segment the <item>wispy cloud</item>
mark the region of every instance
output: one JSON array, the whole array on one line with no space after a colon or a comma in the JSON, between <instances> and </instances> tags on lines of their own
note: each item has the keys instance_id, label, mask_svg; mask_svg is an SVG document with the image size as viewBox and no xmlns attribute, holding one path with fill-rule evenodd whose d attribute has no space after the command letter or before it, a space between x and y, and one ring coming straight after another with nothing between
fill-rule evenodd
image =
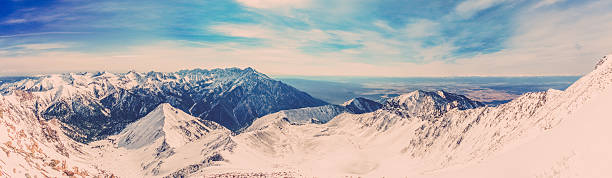
<instances>
[{"instance_id":1,"label":"wispy cloud","mask_svg":"<svg viewBox=\"0 0 612 178\"><path fill-rule=\"evenodd\" d=\"M37 55L51 51L60 50L71 48L71 44L53 43L31 43L27 44L22 44L11 46L5 46L0 48L0 59L3 57L9 59L18 56L22 56L26 55L28 56Z\"/></svg>"},{"instance_id":2,"label":"wispy cloud","mask_svg":"<svg viewBox=\"0 0 612 178\"><path fill-rule=\"evenodd\" d=\"M508 74L515 72L511 70L519 69L528 74L580 74L588 72L599 57L612 53L612 49L609 44L612 39L612 31L602 29L612 29L612 13L608 12L612 2L604 1L596 1L576 5L570 8L555 8L544 10L527 9L516 18L519 22L514 35L506 43L507 48L499 52L495 53L477 56L469 60L480 61L490 66L499 66L499 72ZM545 68L540 66L551 66Z\"/></svg>"},{"instance_id":3,"label":"wispy cloud","mask_svg":"<svg viewBox=\"0 0 612 178\"><path fill-rule=\"evenodd\" d=\"M409 38L424 38L433 36L439 34L439 29L441 29L440 24L437 22L425 19L416 19L410 23L405 26L403 30L404 36L408 37Z\"/></svg>"},{"instance_id":4,"label":"wispy cloud","mask_svg":"<svg viewBox=\"0 0 612 178\"><path fill-rule=\"evenodd\" d=\"M26 44L14 46L17 48L22 48L28 50L40 50L55 49L68 48L69 46L65 44L52 43L49 43L45 44Z\"/></svg>"},{"instance_id":5,"label":"wispy cloud","mask_svg":"<svg viewBox=\"0 0 612 178\"><path fill-rule=\"evenodd\" d=\"M28 21L25 19L21 19L21 18L19 19L11 19L7 20L4 22L2 23L9 24L13 24L24 23Z\"/></svg>"},{"instance_id":6,"label":"wispy cloud","mask_svg":"<svg viewBox=\"0 0 612 178\"><path fill-rule=\"evenodd\" d=\"M462 2L455 8L455 10L457 15L462 18L469 18L481 11L504 2L506 0L467 0Z\"/></svg>"},{"instance_id":7,"label":"wispy cloud","mask_svg":"<svg viewBox=\"0 0 612 178\"><path fill-rule=\"evenodd\" d=\"M262 8L266 9L271 8L304 8L308 6L311 2L311 0L236 0L240 3L246 6L256 8Z\"/></svg>"},{"instance_id":8,"label":"wispy cloud","mask_svg":"<svg viewBox=\"0 0 612 178\"><path fill-rule=\"evenodd\" d=\"M548 6L559 2L566 1L564 0L540 0L540 1L536 3L533 7L534 8L538 8Z\"/></svg>"},{"instance_id":9,"label":"wispy cloud","mask_svg":"<svg viewBox=\"0 0 612 178\"><path fill-rule=\"evenodd\" d=\"M224 24L222 25L217 25L209 27L212 31L218 32L218 33L230 36L239 37L252 38L256 38L269 39L274 37L274 31L263 27L262 25L256 25L234 24Z\"/></svg>"},{"instance_id":10,"label":"wispy cloud","mask_svg":"<svg viewBox=\"0 0 612 178\"><path fill-rule=\"evenodd\" d=\"M468 75L541 75L579 74L590 70L590 59L611 52L607 45L612 36L608 31L612 12L608 11L612 4L605 1L573 1L553 0L531 1L481 0L447 1L336 1L302 0L289 1L269 0L206 1L186 0L174 3L152 2L145 4L129 1L59 1L46 8L34 7L16 11L0 20L0 66L24 72L46 72L76 70L92 70L101 66L106 70L157 70L170 71L182 68L210 67L253 66L269 74L315 75L435 76ZM59 65L53 69L44 68L52 64ZM554 66L545 69L539 66Z\"/></svg>"},{"instance_id":11,"label":"wispy cloud","mask_svg":"<svg viewBox=\"0 0 612 178\"><path fill-rule=\"evenodd\" d=\"M384 30L389 31L395 31L395 29L390 26L389 25L387 22L381 20L377 20L375 21L374 21L373 25Z\"/></svg>"},{"instance_id":12,"label":"wispy cloud","mask_svg":"<svg viewBox=\"0 0 612 178\"><path fill-rule=\"evenodd\" d=\"M9 38L20 37L37 36L47 35L64 34L81 34L90 33L88 32L38 32L34 33L23 33L19 34L5 35L0 35L0 38Z\"/></svg>"}]
</instances>

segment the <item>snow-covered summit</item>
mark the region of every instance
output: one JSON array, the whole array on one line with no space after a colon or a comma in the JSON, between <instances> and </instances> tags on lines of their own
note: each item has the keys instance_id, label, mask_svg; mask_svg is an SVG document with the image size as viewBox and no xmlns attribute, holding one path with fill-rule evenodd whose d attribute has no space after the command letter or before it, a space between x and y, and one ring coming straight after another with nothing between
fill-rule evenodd
<instances>
[{"instance_id":1,"label":"snow-covered summit","mask_svg":"<svg viewBox=\"0 0 612 178\"><path fill-rule=\"evenodd\" d=\"M199 119L171 106L169 103L163 103L144 117L126 127L119 135L118 146L130 149L137 149L152 143L161 138L171 147L179 147L185 144L201 138L210 132L228 132L230 131L212 121L199 121Z\"/></svg>"},{"instance_id":2,"label":"snow-covered summit","mask_svg":"<svg viewBox=\"0 0 612 178\"><path fill-rule=\"evenodd\" d=\"M374 111L380 109L383 105L375 101L360 97L358 97L347 101L341 105L345 107L353 113L356 114L360 114Z\"/></svg>"},{"instance_id":3,"label":"snow-covered summit","mask_svg":"<svg viewBox=\"0 0 612 178\"><path fill-rule=\"evenodd\" d=\"M410 117L427 117L427 118L440 116L448 111L455 109L463 110L467 109L471 109L484 106L482 103L470 99L462 95L447 92L441 90L433 92L420 90L417 90L412 92L395 97L387 100L383 107L387 110L397 110L400 114L409 116Z\"/></svg>"},{"instance_id":4,"label":"snow-covered summit","mask_svg":"<svg viewBox=\"0 0 612 178\"><path fill-rule=\"evenodd\" d=\"M39 91L45 91L50 90L67 85L72 85L76 87L82 87L87 88L91 86L100 85L112 88L121 88L128 89L137 86L143 86L154 87L160 83L174 82L179 83L202 82L214 84L213 86L223 85L224 83L241 80L271 79L264 74L260 73L249 67L244 69L237 68L215 69L210 70L204 69L181 70L181 71L168 73L151 71L144 73L140 73L132 70L126 73L96 72L80 72L59 74L41 75L34 78L27 79L16 82L3 84L0 88L3 92L9 92L14 90Z\"/></svg>"},{"instance_id":5,"label":"snow-covered summit","mask_svg":"<svg viewBox=\"0 0 612 178\"><path fill-rule=\"evenodd\" d=\"M144 117L126 127L121 133L111 136L106 139L90 143L94 149L93 155L99 160L93 164L98 167L102 167L124 177L184 177L190 174L195 170L213 166L213 162L224 161L219 152L233 149L235 143L231 140L232 132L220 125L211 121L201 120L173 107L167 103L162 103ZM128 164L116 164L118 163L130 163Z\"/></svg>"}]
</instances>

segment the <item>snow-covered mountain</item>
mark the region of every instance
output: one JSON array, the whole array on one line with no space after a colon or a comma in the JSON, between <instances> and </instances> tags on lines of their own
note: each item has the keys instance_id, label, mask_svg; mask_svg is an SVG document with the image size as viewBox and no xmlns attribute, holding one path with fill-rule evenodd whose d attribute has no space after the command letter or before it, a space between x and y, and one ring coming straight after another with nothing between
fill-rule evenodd
<instances>
[{"instance_id":1,"label":"snow-covered mountain","mask_svg":"<svg viewBox=\"0 0 612 178\"><path fill-rule=\"evenodd\" d=\"M471 109L484 106L485 105L477 101L474 101L462 95L455 94L446 92L441 90L433 92L417 90L410 93L404 94L387 100L384 106L386 110L398 112L396 113L405 116L405 117L432 118L438 117L455 108L460 110Z\"/></svg>"},{"instance_id":2,"label":"snow-covered mountain","mask_svg":"<svg viewBox=\"0 0 612 178\"><path fill-rule=\"evenodd\" d=\"M135 149L145 147L159 139L163 139L166 144L171 147L179 147L207 135L207 133L215 131L218 129L225 131L227 129L211 121L202 121L177 109L166 103L161 103L158 107L142 118L135 122L128 125L118 136L117 143L119 147L124 147L128 149Z\"/></svg>"},{"instance_id":3,"label":"snow-covered mountain","mask_svg":"<svg viewBox=\"0 0 612 178\"><path fill-rule=\"evenodd\" d=\"M508 103L495 107L482 107L478 102L471 102L462 97L442 92L426 92L418 91L392 99L380 110L363 114L341 114L325 124L315 124L293 125L286 122L271 122L253 125L257 129L250 129L234 138L238 144L234 153L224 156L237 165L256 163L252 170L273 170L278 168L300 170L307 175L331 177L352 175L370 177L390 176L429 177L454 177L459 174L465 177L500 177L555 176L559 175L597 177L609 175L606 166L612 164L611 155L605 150L612 146L610 134L601 125L607 125L610 116L603 107L607 107L612 91L612 64L606 56L602 59L596 70L583 77L565 91L551 90L544 92L528 93ZM230 155L244 155L244 153L258 153L257 156L243 157ZM545 161L529 161L540 158ZM575 135L574 131L586 132ZM579 147L571 142L585 145ZM515 171L504 171L508 167ZM585 133L598 133L591 136ZM563 141L567 136L569 143ZM493 163L488 165L482 162Z\"/></svg>"},{"instance_id":4,"label":"snow-covered mountain","mask_svg":"<svg viewBox=\"0 0 612 178\"><path fill-rule=\"evenodd\" d=\"M347 101L340 106L343 106L352 113L356 114L360 114L374 111L380 109L383 105L375 101L360 97L358 97Z\"/></svg>"},{"instance_id":5,"label":"snow-covered mountain","mask_svg":"<svg viewBox=\"0 0 612 178\"><path fill-rule=\"evenodd\" d=\"M175 177L188 175L200 169L222 163L223 159L220 152L231 150L235 144L231 138L232 132L224 127L212 121L202 121L164 102L144 117L129 125L120 134L111 136L106 139L90 143L97 161L92 164L121 176L128 177L147 177L168 176Z\"/></svg>"},{"instance_id":6,"label":"snow-covered mountain","mask_svg":"<svg viewBox=\"0 0 612 178\"><path fill-rule=\"evenodd\" d=\"M284 110L264 116L255 120L251 126L247 128L250 130L257 129L261 127L265 127L268 122L286 122L290 124L319 124L326 123L338 115L344 113L361 114L375 111L381 108L382 104L376 102L365 98L355 98L346 102L342 105L332 105L334 104L314 107L308 107L296 109Z\"/></svg>"},{"instance_id":7,"label":"snow-covered mountain","mask_svg":"<svg viewBox=\"0 0 612 178\"><path fill-rule=\"evenodd\" d=\"M34 112L37 100L41 99L29 92L16 91L9 95L0 95L0 151L0 177L52 177L75 176L93 176L108 177L113 174L90 164L93 155L88 145L76 142L62 133L61 126L61 122L56 119L48 120L42 119Z\"/></svg>"},{"instance_id":8,"label":"snow-covered mountain","mask_svg":"<svg viewBox=\"0 0 612 178\"><path fill-rule=\"evenodd\" d=\"M0 93L9 94L16 91L25 91L30 92L39 98L34 107L36 113L48 120L56 118L60 120L67 135L76 140L83 142L94 141L119 132L129 124L146 115L161 103L168 103L189 114L203 119L216 122L233 131L237 131L250 125L255 118L282 110L325 105L326 103L283 83L272 79L250 68L243 69L233 68L206 70L198 69L167 73L154 72L144 73L131 72L120 74L103 72L97 73L75 73L41 76L12 83L6 83L0 86Z\"/></svg>"},{"instance_id":9,"label":"snow-covered mountain","mask_svg":"<svg viewBox=\"0 0 612 178\"><path fill-rule=\"evenodd\" d=\"M113 175L124 177L282 176L333 177L355 176L368 177L609 177L609 167L612 163L612 155L608 152L612 144L612 133L609 128L611 118L607 108L612 100L612 56L603 57L595 69L564 91L550 90L543 92L527 93L512 101L495 107L486 106L463 96L441 91L416 91L390 99L379 109L372 111L376 104L365 101L350 101L342 105L325 105L277 111L254 120L252 124L237 134L212 121L203 121L179 108L181 102L157 105L116 134L104 139L86 144L77 142L60 133L61 119L48 120L38 115L37 108L50 97L41 93L16 90L0 97L0 142L0 147L7 154L0 154L0 170L3 175L18 177L26 174L39 176L68 174ZM46 84L36 90L50 87ZM77 91L67 88L65 92Z\"/></svg>"}]
</instances>

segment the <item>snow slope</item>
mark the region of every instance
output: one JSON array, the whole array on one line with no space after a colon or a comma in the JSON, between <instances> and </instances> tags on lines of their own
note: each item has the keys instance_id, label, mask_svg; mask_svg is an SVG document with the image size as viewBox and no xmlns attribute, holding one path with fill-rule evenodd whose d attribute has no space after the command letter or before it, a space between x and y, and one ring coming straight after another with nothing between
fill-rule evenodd
<instances>
[{"instance_id":1,"label":"snow slope","mask_svg":"<svg viewBox=\"0 0 612 178\"><path fill-rule=\"evenodd\" d=\"M607 88L603 93L592 100L570 115L568 120L562 122L557 126L530 139L523 140L524 143L500 153L484 161L467 165L460 168L454 167L435 173L432 177L557 177L610 177L610 165L612 165L612 155L609 150L612 146L612 132L610 128L612 116L608 112L612 99L612 88Z\"/></svg>"},{"instance_id":2,"label":"snow slope","mask_svg":"<svg viewBox=\"0 0 612 178\"><path fill-rule=\"evenodd\" d=\"M120 134L111 136L107 139L90 143L96 154L95 159L101 162L92 163L121 177L144 177L183 176L188 175L200 168L214 165L223 160L219 153L224 150L231 150L234 144L231 138L231 131L211 121L199 121L199 119L173 107L169 104L163 103L144 117L126 127Z\"/></svg>"},{"instance_id":3,"label":"snow slope","mask_svg":"<svg viewBox=\"0 0 612 178\"><path fill-rule=\"evenodd\" d=\"M214 131L217 129L226 129L221 126L211 121L199 121L199 119L185 113L173 107L167 103L163 103L144 117L126 127L118 136L117 143L119 147L124 147L128 149L134 149L141 148L150 144L161 138L171 147L179 147L205 136L209 132Z\"/></svg>"},{"instance_id":4,"label":"snow slope","mask_svg":"<svg viewBox=\"0 0 612 178\"><path fill-rule=\"evenodd\" d=\"M0 177L53 177L76 176L96 176L107 177L113 174L90 164L92 155L87 145L80 143L74 141L63 134L60 128L61 124L58 120L45 120L36 115L33 111L36 106L37 96L27 92L15 92L10 95L0 95L0 151Z\"/></svg>"},{"instance_id":5,"label":"snow slope","mask_svg":"<svg viewBox=\"0 0 612 178\"><path fill-rule=\"evenodd\" d=\"M451 94L456 97L446 99L438 94L443 92L433 92L415 91L415 92L389 100L383 109L363 114L353 114L349 112L344 112L325 124L319 124L312 122L303 122L296 124L293 118L281 112L259 118L246 130L234 139L238 144L234 152L229 155L224 155L233 165L223 169L244 169L250 163L257 162L257 171L296 170L306 175L332 177L348 175L364 175L376 169L381 161L393 157L402 156L398 152L406 145L410 144L409 140L402 141L398 138L410 138L414 136L415 125L408 125L413 121L426 122L425 117L411 119L405 112L419 112L412 108L405 109L404 106L413 106L422 103L428 103L427 107L417 108L423 111L441 113L453 109L478 107L477 103L459 95ZM316 117L316 114L298 114L299 118L305 118ZM321 111L309 108L302 108L312 112ZM411 98L415 95L419 98ZM346 103L354 103L353 100ZM325 116L326 112L320 112Z\"/></svg>"},{"instance_id":6,"label":"snow slope","mask_svg":"<svg viewBox=\"0 0 612 178\"><path fill-rule=\"evenodd\" d=\"M417 91L390 99L379 110L359 114L348 112L348 106L352 105L359 109L369 108L362 102L353 100L343 106L329 105L281 111L263 116L237 134L212 121L203 121L172 106L181 102L156 105L138 120L126 126L119 134L85 145L48 130L58 130L61 126L72 127L61 120L46 121L35 108L55 103L49 98L75 97L81 90L55 85L56 78L33 85L36 90L55 90L53 97L47 93L14 91L0 98L0 139L3 143L0 147L7 154L0 154L0 169L3 175L18 177L27 173L33 175L58 175L85 170L90 175L114 174L122 177L239 176L371 177L610 177L609 169L612 159L609 149L612 144L612 135L609 128L611 118L608 109L612 100L612 62L607 55L598 64L595 70L583 77L564 91L550 90L543 92L527 93L512 101L495 107L484 106L463 96L441 91L432 92ZM163 75L152 74L144 78L136 73L124 75L132 81L163 80ZM68 105L60 104L47 113L63 113ZM50 160L66 160L66 166L57 167L58 163ZM128 86L135 88L141 87L141 83ZM188 81L206 79L195 77ZM112 73L100 75L112 77ZM89 81L86 77L78 81ZM103 115L109 112L95 112Z\"/></svg>"},{"instance_id":7,"label":"snow slope","mask_svg":"<svg viewBox=\"0 0 612 178\"><path fill-rule=\"evenodd\" d=\"M436 177L476 176L483 177L610 177L610 165L612 165L612 155L609 151L612 146L612 132L610 128L612 116L608 111L612 103L612 62L609 56L602 57L595 70L582 78L555 99L552 103L554 111L545 112L553 117L544 117L546 131L529 137L521 138L520 144L499 153L493 157L484 161L471 164L459 169L453 168L437 173Z\"/></svg>"},{"instance_id":8,"label":"snow slope","mask_svg":"<svg viewBox=\"0 0 612 178\"><path fill-rule=\"evenodd\" d=\"M269 122L264 126L259 125L235 137L237 145L233 153L224 156L232 164L208 168L214 170L253 169L251 171L298 170L305 175L325 177L352 176L378 177L382 176L437 177L455 177L460 174L464 177L496 177L509 171L504 171L504 167L512 167L517 169L508 177L544 176L561 174L572 176L582 175L600 177L609 175L602 167L612 164L608 158L610 154L603 151L609 146L607 140L612 140L604 127L609 117L603 110L610 100L594 98L609 97L612 84L612 62L606 61L609 56L602 59L596 70L585 76L565 91L551 90L544 92L528 93L508 103L495 107L480 107L479 103L453 100L460 98L447 93L418 91L392 99L383 109L374 112L362 114L341 114L325 124L315 124L293 125L287 122ZM598 133L589 137L594 142L588 143L579 139L588 135L573 133L583 130L587 133ZM565 164L574 153L581 155L577 161ZM537 158L539 153L546 161L532 161L526 164L528 158ZM600 112L595 112L590 108L600 108ZM524 156L517 156L523 153L523 149L527 150ZM589 124L576 124L576 122L586 122ZM563 142L564 137L573 138ZM601 161L593 159L601 156ZM543 143L551 144L545 147Z\"/></svg>"}]
</instances>

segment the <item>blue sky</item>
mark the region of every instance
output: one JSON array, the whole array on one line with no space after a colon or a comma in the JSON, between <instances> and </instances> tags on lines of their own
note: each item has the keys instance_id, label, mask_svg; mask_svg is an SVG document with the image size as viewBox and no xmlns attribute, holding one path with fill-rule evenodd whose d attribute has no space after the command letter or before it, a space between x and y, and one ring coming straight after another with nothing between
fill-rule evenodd
<instances>
[{"instance_id":1,"label":"blue sky","mask_svg":"<svg viewBox=\"0 0 612 178\"><path fill-rule=\"evenodd\" d=\"M421 0L412 1L392 0L375 1L349 0L326 1L318 0L226 0L128 1L112 0L106 1L84 0L8 0L0 2L0 75L13 75L104 70L122 72L130 70L145 71L173 71L188 68L246 67L251 66L262 72L274 75L410 76L457 76L579 75L590 71L597 58L612 52L612 3L604 1L541 0L537 1L511 0L469 0L447 1Z\"/></svg>"}]
</instances>

